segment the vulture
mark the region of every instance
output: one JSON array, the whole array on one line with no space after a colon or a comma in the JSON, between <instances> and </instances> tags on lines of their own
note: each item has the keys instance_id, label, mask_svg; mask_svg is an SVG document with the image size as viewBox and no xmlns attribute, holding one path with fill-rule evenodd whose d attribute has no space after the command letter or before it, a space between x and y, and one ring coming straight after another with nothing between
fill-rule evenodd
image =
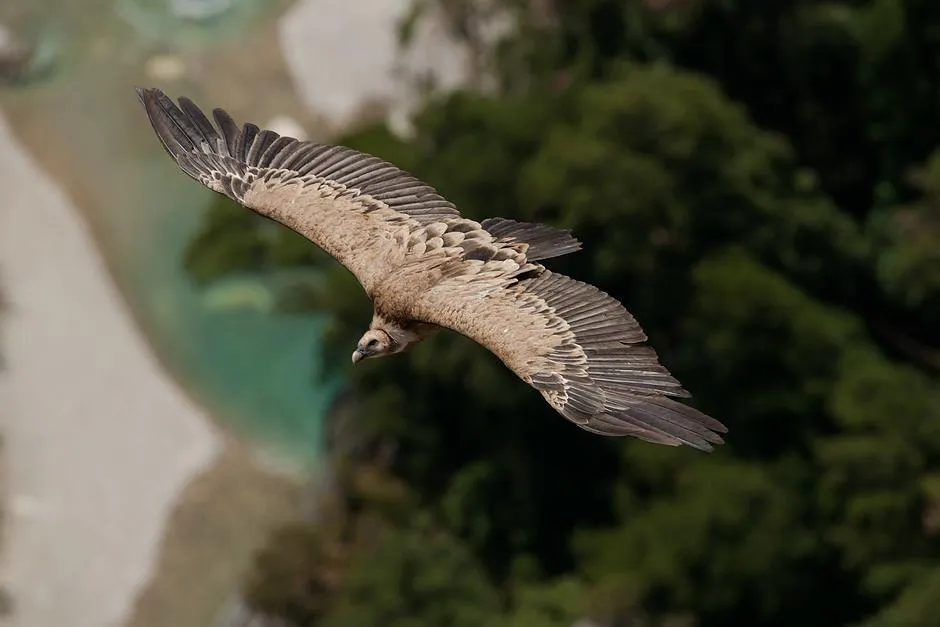
<instances>
[{"instance_id":1,"label":"vulture","mask_svg":"<svg viewBox=\"0 0 940 627\"><path fill-rule=\"evenodd\" d=\"M227 112L218 108L211 111L215 124L189 99L181 96L176 103L158 89L137 88L138 96L163 147L186 175L240 204L299 233L343 264L357 279L374 304L373 318L352 354L353 363L369 358L401 353L444 328L464 335L492 352L523 381L537 390L558 413L584 430L606 436L629 436L664 445L687 445L707 452L723 442L724 424L675 398L691 396L660 362L637 321L619 302L596 287L549 270L540 262L580 250L581 244L568 230L496 217L479 222L462 217L455 206L431 187L388 162L343 146L300 141L248 123L239 127Z\"/></svg>"}]
</instances>

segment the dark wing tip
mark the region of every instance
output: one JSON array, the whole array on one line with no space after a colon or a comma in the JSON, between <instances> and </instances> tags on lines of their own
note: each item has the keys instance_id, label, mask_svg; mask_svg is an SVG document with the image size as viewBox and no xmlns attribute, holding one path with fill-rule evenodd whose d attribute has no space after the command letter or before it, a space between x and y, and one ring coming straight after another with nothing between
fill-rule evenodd
<instances>
[{"instance_id":1,"label":"dark wing tip","mask_svg":"<svg viewBox=\"0 0 940 627\"><path fill-rule=\"evenodd\" d=\"M588 417L581 421L571 420L580 428L591 433L608 437L630 437L656 444L676 447L684 445L705 452L712 452L716 446L724 444L724 440L717 431L699 426L691 427L649 420L647 416L638 416L634 412L612 409L607 409L602 412ZM570 418L564 410L563 415ZM728 431L722 427L721 432Z\"/></svg>"},{"instance_id":2,"label":"dark wing tip","mask_svg":"<svg viewBox=\"0 0 940 627\"><path fill-rule=\"evenodd\" d=\"M176 103L159 89L135 86L135 90L154 130L164 148L182 170L191 177L207 185L206 174L213 172L224 178L238 177L240 172L230 171L231 165L226 166L220 159L244 157L243 153L233 153L233 149L249 146L251 137L245 138L246 132L241 132L227 113L216 111L215 118L222 121L218 129L214 127L203 111L188 98L180 97ZM240 201L235 190L225 190L226 194Z\"/></svg>"},{"instance_id":3,"label":"dark wing tip","mask_svg":"<svg viewBox=\"0 0 940 627\"><path fill-rule=\"evenodd\" d=\"M622 408L609 408L603 416L591 418L590 424L597 429L606 430L608 435L634 435L623 431L637 428L650 432L658 437L663 437L674 440L676 444L683 444L707 452L713 451L715 445L725 444L722 435L728 432L727 427L717 420L690 406L660 395L653 395L644 397L636 397L636 404ZM642 436L634 436L646 439Z\"/></svg>"},{"instance_id":4,"label":"dark wing tip","mask_svg":"<svg viewBox=\"0 0 940 627\"><path fill-rule=\"evenodd\" d=\"M136 93L148 116L150 123L165 149L177 162L184 153L191 152L195 147L194 139L186 132L185 125L181 126L184 114L166 94L158 89L135 86Z\"/></svg>"}]
</instances>

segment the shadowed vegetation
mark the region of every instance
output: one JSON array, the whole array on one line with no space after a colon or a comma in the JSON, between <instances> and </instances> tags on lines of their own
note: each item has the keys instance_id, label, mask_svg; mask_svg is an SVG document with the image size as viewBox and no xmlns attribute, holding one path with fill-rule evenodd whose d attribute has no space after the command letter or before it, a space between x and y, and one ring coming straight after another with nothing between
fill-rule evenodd
<instances>
[{"instance_id":1,"label":"shadowed vegetation","mask_svg":"<svg viewBox=\"0 0 940 627\"><path fill-rule=\"evenodd\" d=\"M484 349L454 334L442 334L405 355L349 368L347 356L372 313L352 275L300 239L222 201L190 253L190 268L204 281L228 272L303 266L321 267L324 281L291 305L328 312L327 360L348 373L357 446L343 464L371 469L372 490L343 481L342 525L293 528L273 537L247 587L250 600L301 625L421 625L566 626L587 615L606 625L926 627L940 616L940 208L940 83L927 60L940 55L940 5L931 0L749 2L742 0L524 2L491 0L523 20L501 40L477 46L499 89L492 95L463 91L429 99L415 118L415 137L400 140L379 124L340 139L345 144L387 158L437 187L469 217L502 216L572 228L585 250L546 263L554 270L596 283L635 313L668 366L693 394L695 405L729 425L728 444L712 455L590 435L567 423ZM476 37L474 3L442 1L458 37Z\"/></svg>"}]
</instances>

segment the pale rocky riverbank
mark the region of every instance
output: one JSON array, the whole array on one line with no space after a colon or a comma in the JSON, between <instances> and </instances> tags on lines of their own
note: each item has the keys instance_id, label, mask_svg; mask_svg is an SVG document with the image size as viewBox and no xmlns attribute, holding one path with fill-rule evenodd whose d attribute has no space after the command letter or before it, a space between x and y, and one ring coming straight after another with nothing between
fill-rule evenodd
<instances>
[{"instance_id":1,"label":"pale rocky riverbank","mask_svg":"<svg viewBox=\"0 0 940 627\"><path fill-rule=\"evenodd\" d=\"M79 213L14 139L6 122L0 119L0 270L8 307L3 324L3 349L7 367L0 379L0 405L8 494L1 577L13 599L14 611L9 624L25 627L99 627L116 624L127 612L138 589L149 576L169 508L190 478L213 462L220 448L213 428L203 414L159 366L112 283Z\"/></svg>"}]
</instances>

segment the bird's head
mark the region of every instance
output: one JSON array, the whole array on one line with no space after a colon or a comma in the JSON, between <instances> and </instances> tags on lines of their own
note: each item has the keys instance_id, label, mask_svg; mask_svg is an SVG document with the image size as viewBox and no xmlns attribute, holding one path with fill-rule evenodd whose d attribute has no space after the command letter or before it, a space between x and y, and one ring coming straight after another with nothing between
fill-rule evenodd
<instances>
[{"instance_id":1,"label":"bird's head","mask_svg":"<svg viewBox=\"0 0 940 627\"><path fill-rule=\"evenodd\" d=\"M352 353L352 362L355 364L363 359L387 355L396 352L394 349L396 344L390 335L385 330L379 329L369 329L363 335L358 342L356 350Z\"/></svg>"}]
</instances>

